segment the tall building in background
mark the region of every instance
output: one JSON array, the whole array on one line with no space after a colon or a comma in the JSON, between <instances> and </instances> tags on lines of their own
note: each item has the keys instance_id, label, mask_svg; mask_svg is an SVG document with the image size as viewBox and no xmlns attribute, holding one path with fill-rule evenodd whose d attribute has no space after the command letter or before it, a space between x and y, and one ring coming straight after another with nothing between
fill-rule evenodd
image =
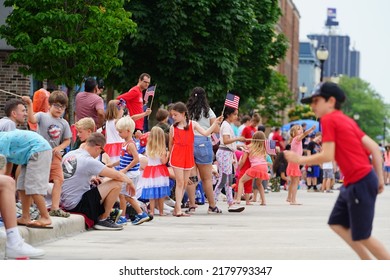
<instances>
[{"instance_id":1,"label":"tall building in background","mask_svg":"<svg viewBox=\"0 0 390 280\"><path fill-rule=\"evenodd\" d=\"M307 37L312 41L317 41L312 45L316 46L315 50L323 45L329 50L329 57L324 64L324 77L330 77L334 75L346 75L350 77L359 77L360 73L360 52L355 49L351 50L350 37L347 35L338 35L337 32L338 21L336 21L336 8L328 8L327 17L325 27L328 28L328 34L309 34Z\"/></svg>"},{"instance_id":2,"label":"tall building in background","mask_svg":"<svg viewBox=\"0 0 390 280\"><path fill-rule=\"evenodd\" d=\"M305 92L300 92L300 96L298 97L297 102L299 103L302 98L309 96L319 80L320 72L319 63L317 59L315 51L315 47L312 42L300 42L299 55L299 64L298 87L300 88L304 88Z\"/></svg>"}]
</instances>

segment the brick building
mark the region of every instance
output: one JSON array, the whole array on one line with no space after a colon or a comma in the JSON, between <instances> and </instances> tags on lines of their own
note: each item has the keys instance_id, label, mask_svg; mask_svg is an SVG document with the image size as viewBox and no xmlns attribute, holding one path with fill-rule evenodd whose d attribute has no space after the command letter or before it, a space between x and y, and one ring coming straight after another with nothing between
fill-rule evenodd
<instances>
[{"instance_id":1,"label":"brick building","mask_svg":"<svg viewBox=\"0 0 390 280\"><path fill-rule=\"evenodd\" d=\"M297 86L298 84L298 77L299 55L299 26L300 14L292 0L279 0L279 5L281 9L282 15L276 28L276 32L285 34L287 38L289 43L289 47L286 53L285 57L277 67L276 70L287 77L289 87L290 91L294 93L294 98L296 99L298 95L299 91Z\"/></svg>"},{"instance_id":2,"label":"brick building","mask_svg":"<svg viewBox=\"0 0 390 280\"><path fill-rule=\"evenodd\" d=\"M0 39L0 89L21 95L22 94L30 94L30 89L31 81L30 77L26 77L18 72L18 65L9 65L5 63L9 55L12 50L12 47L8 46L5 41ZM2 92L0 92L0 117L4 117L4 106L5 102L9 99L14 98L13 96ZM3 7L4 0L0 0L0 25L4 23L5 19L9 13L11 9Z\"/></svg>"}]
</instances>

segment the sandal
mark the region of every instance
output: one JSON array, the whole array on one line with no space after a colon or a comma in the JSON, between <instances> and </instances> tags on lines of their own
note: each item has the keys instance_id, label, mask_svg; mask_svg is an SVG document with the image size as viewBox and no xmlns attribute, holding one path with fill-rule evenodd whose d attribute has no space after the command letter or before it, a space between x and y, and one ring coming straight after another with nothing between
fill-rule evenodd
<instances>
[{"instance_id":1,"label":"sandal","mask_svg":"<svg viewBox=\"0 0 390 280\"><path fill-rule=\"evenodd\" d=\"M61 209L56 209L58 210L50 210L49 213L50 216L60 217L64 218L68 218L70 215L70 213L66 212Z\"/></svg>"},{"instance_id":2,"label":"sandal","mask_svg":"<svg viewBox=\"0 0 390 280\"><path fill-rule=\"evenodd\" d=\"M174 216L179 217L190 217L191 215L181 212L182 213L174 214Z\"/></svg>"},{"instance_id":3,"label":"sandal","mask_svg":"<svg viewBox=\"0 0 390 280\"><path fill-rule=\"evenodd\" d=\"M188 207L190 208L186 210L185 213L190 214L195 214L196 207Z\"/></svg>"},{"instance_id":4,"label":"sandal","mask_svg":"<svg viewBox=\"0 0 390 280\"><path fill-rule=\"evenodd\" d=\"M211 207L209 206L208 210L208 214L222 214L222 212L217 206L213 207Z\"/></svg>"}]
</instances>

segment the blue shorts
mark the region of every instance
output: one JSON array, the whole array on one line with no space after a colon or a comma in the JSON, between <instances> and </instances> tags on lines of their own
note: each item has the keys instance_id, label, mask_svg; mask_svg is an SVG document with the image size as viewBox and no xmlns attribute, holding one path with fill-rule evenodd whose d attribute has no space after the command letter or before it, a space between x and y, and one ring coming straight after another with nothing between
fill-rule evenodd
<instances>
[{"instance_id":1,"label":"blue shorts","mask_svg":"<svg viewBox=\"0 0 390 280\"><path fill-rule=\"evenodd\" d=\"M194 140L194 155L195 163L198 164L212 164L213 160L213 151L211 139L208 137L195 135Z\"/></svg>"},{"instance_id":2,"label":"blue shorts","mask_svg":"<svg viewBox=\"0 0 390 280\"><path fill-rule=\"evenodd\" d=\"M315 166L309 166L308 169L307 173L307 177L312 177L310 178L316 177L317 179L320 175L320 167L317 165L313 165ZM311 168L311 171L308 170Z\"/></svg>"},{"instance_id":3,"label":"blue shorts","mask_svg":"<svg viewBox=\"0 0 390 280\"><path fill-rule=\"evenodd\" d=\"M378 192L378 180L375 172L373 170L358 182L348 185L348 187L342 186L334 207L330 215L328 223L330 225L341 225L346 228L351 229L352 237L353 241L363 240L369 238L372 230L376 199Z\"/></svg>"},{"instance_id":4,"label":"blue shorts","mask_svg":"<svg viewBox=\"0 0 390 280\"><path fill-rule=\"evenodd\" d=\"M384 171L390 173L390 166L384 166Z\"/></svg>"}]
</instances>

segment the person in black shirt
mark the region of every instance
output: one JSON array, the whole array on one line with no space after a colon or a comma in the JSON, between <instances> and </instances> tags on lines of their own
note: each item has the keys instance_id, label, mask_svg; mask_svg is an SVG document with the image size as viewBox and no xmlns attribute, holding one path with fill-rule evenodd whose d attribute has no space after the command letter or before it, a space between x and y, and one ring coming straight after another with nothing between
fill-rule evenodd
<instances>
[{"instance_id":1,"label":"person in black shirt","mask_svg":"<svg viewBox=\"0 0 390 280\"><path fill-rule=\"evenodd\" d=\"M318 165L308 165L307 168L307 182L308 190L309 192L312 188L313 191L318 191L317 187L318 179L320 176L320 166ZM320 144L322 140L322 136L321 132L317 132L314 136L314 140L310 141L307 147L307 156L312 155L320 152L321 150L321 146Z\"/></svg>"}]
</instances>

